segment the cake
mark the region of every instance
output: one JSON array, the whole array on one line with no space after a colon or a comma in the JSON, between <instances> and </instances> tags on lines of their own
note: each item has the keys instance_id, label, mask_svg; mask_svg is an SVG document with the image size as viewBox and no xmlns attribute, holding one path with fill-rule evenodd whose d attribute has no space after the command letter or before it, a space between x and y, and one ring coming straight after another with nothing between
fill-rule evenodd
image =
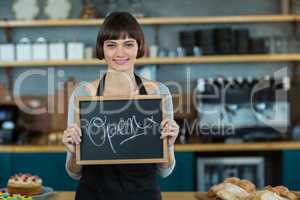
<instances>
[{"instance_id":1,"label":"cake","mask_svg":"<svg viewBox=\"0 0 300 200\"><path fill-rule=\"evenodd\" d=\"M30 196L41 194L43 190L42 185L42 180L40 177L31 175L32 174L17 174L17 175L10 177L7 184L7 189L8 193L13 194L19 194L23 195Z\"/></svg>"},{"instance_id":2,"label":"cake","mask_svg":"<svg viewBox=\"0 0 300 200\"><path fill-rule=\"evenodd\" d=\"M9 195L11 194L4 192L0 192L0 200L32 200L32 198L27 196L23 196L18 194Z\"/></svg>"}]
</instances>

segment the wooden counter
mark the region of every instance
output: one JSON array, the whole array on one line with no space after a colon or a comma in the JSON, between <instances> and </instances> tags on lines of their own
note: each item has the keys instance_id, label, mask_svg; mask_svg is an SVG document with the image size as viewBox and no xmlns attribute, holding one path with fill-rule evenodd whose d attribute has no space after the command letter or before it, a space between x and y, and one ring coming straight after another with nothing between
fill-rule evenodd
<instances>
[{"instance_id":1,"label":"wooden counter","mask_svg":"<svg viewBox=\"0 0 300 200\"><path fill-rule=\"evenodd\" d=\"M166 193L162 193L162 200L197 200L197 198L195 198L195 193L193 192L164 192ZM49 198L46 200L74 200L75 194L74 192L57 192Z\"/></svg>"},{"instance_id":2,"label":"wooden counter","mask_svg":"<svg viewBox=\"0 0 300 200\"><path fill-rule=\"evenodd\" d=\"M200 192L163 192L162 195L162 200L207 200L206 193ZM75 194L75 192L57 192L52 195L46 200L74 200ZM295 193L299 199L300 196L300 194L299 192L295 192ZM197 193L197 197L196 199L196 195Z\"/></svg>"},{"instance_id":3,"label":"wooden counter","mask_svg":"<svg viewBox=\"0 0 300 200\"><path fill-rule=\"evenodd\" d=\"M265 151L288 150L300 150L300 141L295 141L291 142L267 142L253 143L231 144L218 143L200 144L179 144L175 145L175 151L180 152L214 152L223 151L221 152L228 151ZM3 153L7 152L8 153L58 153L66 151L65 147L61 145L0 145L0 152Z\"/></svg>"}]
</instances>

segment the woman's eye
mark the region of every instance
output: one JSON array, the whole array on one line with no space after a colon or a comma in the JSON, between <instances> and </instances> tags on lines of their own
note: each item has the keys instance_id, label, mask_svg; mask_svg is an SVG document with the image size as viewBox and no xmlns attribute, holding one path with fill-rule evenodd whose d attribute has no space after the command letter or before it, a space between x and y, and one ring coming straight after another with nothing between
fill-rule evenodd
<instances>
[{"instance_id":1,"label":"woman's eye","mask_svg":"<svg viewBox=\"0 0 300 200\"><path fill-rule=\"evenodd\" d=\"M129 47L133 47L135 45L131 43L129 43L124 46Z\"/></svg>"},{"instance_id":2,"label":"woman's eye","mask_svg":"<svg viewBox=\"0 0 300 200\"><path fill-rule=\"evenodd\" d=\"M110 48L114 47L116 45L112 44L107 44L106 46Z\"/></svg>"}]
</instances>

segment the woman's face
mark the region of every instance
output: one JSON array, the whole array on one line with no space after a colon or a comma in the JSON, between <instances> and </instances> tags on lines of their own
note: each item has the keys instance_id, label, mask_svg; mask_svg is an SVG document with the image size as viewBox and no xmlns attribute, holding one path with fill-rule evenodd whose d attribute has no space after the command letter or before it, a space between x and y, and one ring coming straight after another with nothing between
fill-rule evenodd
<instances>
[{"instance_id":1,"label":"woman's face","mask_svg":"<svg viewBox=\"0 0 300 200\"><path fill-rule=\"evenodd\" d=\"M113 70L120 71L124 72L129 71L132 69L136 60L138 49L138 45L136 40L131 38L125 38L127 39L110 40L106 40L103 45L104 57L105 60L109 68L112 68Z\"/></svg>"}]
</instances>

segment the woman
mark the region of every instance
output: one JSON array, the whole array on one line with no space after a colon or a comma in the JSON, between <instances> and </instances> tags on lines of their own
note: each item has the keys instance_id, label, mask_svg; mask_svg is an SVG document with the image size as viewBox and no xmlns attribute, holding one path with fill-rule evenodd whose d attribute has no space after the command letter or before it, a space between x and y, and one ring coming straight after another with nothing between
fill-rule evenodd
<instances>
[{"instance_id":1,"label":"woman","mask_svg":"<svg viewBox=\"0 0 300 200\"><path fill-rule=\"evenodd\" d=\"M68 150L66 161L66 169L70 176L76 179L80 179L80 183L76 193L76 199L85 200L101 199L109 200L119 199L142 200L157 200L161 199L159 186L156 180L156 173L165 178L171 173L175 166L174 147L174 143L178 134L179 128L173 118L172 98L167 87L160 83L144 79L134 74L134 65L137 58L144 56L144 36L141 27L133 16L125 12L116 12L111 14L106 18L98 35L96 49L98 58L106 60L107 66L107 70L105 75L100 79L87 84L81 84L74 92L70 99L69 105L68 122L68 128L64 131L63 142ZM140 94L144 95L149 94L167 95L166 110L167 118L162 121L161 126L162 131L161 139L167 138L169 151L168 162L160 164L137 164L105 165L81 166L76 164L75 153L75 146L81 142L81 131L77 124L73 124L74 106L74 96L89 96L102 95L106 96L115 95L137 95Z\"/></svg>"}]
</instances>

